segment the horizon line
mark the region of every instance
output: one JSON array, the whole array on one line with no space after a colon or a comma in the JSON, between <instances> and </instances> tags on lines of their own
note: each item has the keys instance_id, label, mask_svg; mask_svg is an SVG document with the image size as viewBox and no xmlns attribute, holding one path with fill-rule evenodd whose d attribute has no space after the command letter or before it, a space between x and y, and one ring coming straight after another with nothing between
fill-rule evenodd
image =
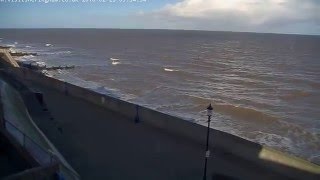
<instances>
[{"instance_id":1,"label":"horizon line","mask_svg":"<svg viewBox=\"0 0 320 180\"><path fill-rule=\"evenodd\" d=\"M42 30L49 29L87 29L106 30L158 30L177 31L193 31L212 32L218 32L237 33L246 33L261 34L265 34L284 35L290 35L309 36L320 36L320 32L319 34L311 34L293 33L274 32L268 32L250 31L234 31L224 30L226 31L220 30L211 30L193 29L175 29L157 28L114 28L99 28L81 27L55 27L39 28L41 27L33 28L12 28L6 27L4 28L0 27L0 30L8 30L12 29L19 30L23 30L42 29Z\"/></svg>"}]
</instances>

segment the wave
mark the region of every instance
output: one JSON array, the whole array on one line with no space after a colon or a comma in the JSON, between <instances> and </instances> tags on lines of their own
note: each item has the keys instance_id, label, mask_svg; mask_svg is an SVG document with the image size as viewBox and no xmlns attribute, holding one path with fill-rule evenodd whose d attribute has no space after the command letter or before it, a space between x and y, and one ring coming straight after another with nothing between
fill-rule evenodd
<instances>
[{"instance_id":1,"label":"wave","mask_svg":"<svg viewBox=\"0 0 320 180\"><path fill-rule=\"evenodd\" d=\"M46 63L41 61L37 61L34 63L40 66L46 66Z\"/></svg>"},{"instance_id":2,"label":"wave","mask_svg":"<svg viewBox=\"0 0 320 180\"><path fill-rule=\"evenodd\" d=\"M53 45L48 43L44 45L47 47L52 47Z\"/></svg>"},{"instance_id":3,"label":"wave","mask_svg":"<svg viewBox=\"0 0 320 180\"><path fill-rule=\"evenodd\" d=\"M32 55L26 55L22 57L29 58L34 58L36 56Z\"/></svg>"},{"instance_id":4,"label":"wave","mask_svg":"<svg viewBox=\"0 0 320 180\"><path fill-rule=\"evenodd\" d=\"M312 93L304 91L298 90L294 90L296 91L293 91L285 95L280 97L280 99L287 100L287 101L294 100L301 98L308 97L312 95Z\"/></svg>"},{"instance_id":5,"label":"wave","mask_svg":"<svg viewBox=\"0 0 320 180\"><path fill-rule=\"evenodd\" d=\"M116 58L112 58L111 56L110 60L112 61L112 65L116 65L120 64L119 60L121 59Z\"/></svg>"},{"instance_id":6,"label":"wave","mask_svg":"<svg viewBox=\"0 0 320 180\"><path fill-rule=\"evenodd\" d=\"M120 93L122 92L118 89L114 88L109 88L102 86L101 86L97 84L97 87L93 87L89 88L92 89L92 90L97 92L103 94L113 97L128 101L136 98L136 96L132 94L128 94Z\"/></svg>"},{"instance_id":7,"label":"wave","mask_svg":"<svg viewBox=\"0 0 320 180\"><path fill-rule=\"evenodd\" d=\"M14 42L15 45L19 44L17 43L19 42Z\"/></svg>"},{"instance_id":8,"label":"wave","mask_svg":"<svg viewBox=\"0 0 320 180\"><path fill-rule=\"evenodd\" d=\"M31 48L33 46L26 45L25 47L27 48Z\"/></svg>"},{"instance_id":9,"label":"wave","mask_svg":"<svg viewBox=\"0 0 320 180\"><path fill-rule=\"evenodd\" d=\"M264 122L266 123L276 121L277 119L276 117L272 116L260 111L253 109L245 107L237 106L229 104L214 104L214 110L221 113L237 118L247 120L254 120L258 122Z\"/></svg>"},{"instance_id":10,"label":"wave","mask_svg":"<svg viewBox=\"0 0 320 180\"><path fill-rule=\"evenodd\" d=\"M320 150L320 143L319 145L320 137L319 131L313 132L312 132L301 126L300 125L284 121L280 121L281 123L282 124L278 127L283 131L281 132L286 132L286 134L291 136L298 137L301 142L299 143L303 143L310 142L307 144L312 144L316 146L318 150L319 148Z\"/></svg>"},{"instance_id":11,"label":"wave","mask_svg":"<svg viewBox=\"0 0 320 180\"><path fill-rule=\"evenodd\" d=\"M55 52L48 52L40 53L38 54L45 55L57 55L66 54L70 54L73 52L69 51L59 51Z\"/></svg>"},{"instance_id":12,"label":"wave","mask_svg":"<svg viewBox=\"0 0 320 180\"><path fill-rule=\"evenodd\" d=\"M112 62L112 65L116 65L120 64L120 62Z\"/></svg>"},{"instance_id":13,"label":"wave","mask_svg":"<svg viewBox=\"0 0 320 180\"><path fill-rule=\"evenodd\" d=\"M212 101L210 99L194 95L186 93L185 95L188 96L183 99L190 99L193 104L208 104Z\"/></svg>"},{"instance_id":14,"label":"wave","mask_svg":"<svg viewBox=\"0 0 320 180\"><path fill-rule=\"evenodd\" d=\"M50 71L44 70L43 70L40 72L46 76L51 77L52 77L54 76L50 73L48 72Z\"/></svg>"},{"instance_id":15,"label":"wave","mask_svg":"<svg viewBox=\"0 0 320 180\"><path fill-rule=\"evenodd\" d=\"M320 153L313 155L308 158L308 161L315 162L313 163L320 164Z\"/></svg>"},{"instance_id":16,"label":"wave","mask_svg":"<svg viewBox=\"0 0 320 180\"><path fill-rule=\"evenodd\" d=\"M5 46L12 48L16 47L16 45L14 44L8 44Z\"/></svg>"},{"instance_id":17,"label":"wave","mask_svg":"<svg viewBox=\"0 0 320 180\"><path fill-rule=\"evenodd\" d=\"M121 59L116 58L112 58L111 56L110 60L113 61L119 61Z\"/></svg>"},{"instance_id":18,"label":"wave","mask_svg":"<svg viewBox=\"0 0 320 180\"><path fill-rule=\"evenodd\" d=\"M272 147L276 147L276 148L288 151L294 151L294 143L290 138L281 136L281 135L276 134L272 133L268 133L259 131L257 131L254 140L255 142L259 142L260 144L265 145Z\"/></svg>"},{"instance_id":19,"label":"wave","mask_svg":"<svg viewBox=\"0 0 320 180\"><path fill-rule=\"evenodd\" d=\"M180 70L178 70L168 68L164 68L164 71L171 72L176 72Z\"/></svg>"},{"instance_id":20,"label":"wave","mask_svg":"<svg viewBox=\"0 0 320 180\"><path fill-rule=\"evenodd\" d=\"M22 62L22 64L27 64L25 65L29 64L38 65L36 66L45 67L46 65L46 63L42 61L37 60L39 59L34 59L35 56L29 55L27 56L19 57L18 56L17 61Z\"/></svg>"},{"instance_id":21,"label":"wave","mask_svg":"<svg viewBox=\"0 0 320 180\"><path fill-rule=\"evenodd\" d=\"M33 57L34 58L36 57L32 55L24 55L26 56L16 57L16 60L21 61L33 61Z\"/></svg>"}]
</instances>

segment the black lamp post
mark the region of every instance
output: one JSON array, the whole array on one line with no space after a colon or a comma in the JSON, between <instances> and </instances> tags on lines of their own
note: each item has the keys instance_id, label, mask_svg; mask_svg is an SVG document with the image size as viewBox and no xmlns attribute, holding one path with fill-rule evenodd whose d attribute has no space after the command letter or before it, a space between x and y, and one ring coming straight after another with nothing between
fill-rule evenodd
<instances>
[{"instance_id":1,"label":"black lamp post","mask_svg":"<svg viewBox=\"0 0 320 180\"><path fill-rule=\"evenodd\" d=\"M207 160L210 156L209 145L209 139L210 125L212 113L213 109L211 105L211 103L207 108L208 123L207 130L206 146L205 162L204 169L203 180L206 180L207 174Z\"/></svg>"}]
</instances>

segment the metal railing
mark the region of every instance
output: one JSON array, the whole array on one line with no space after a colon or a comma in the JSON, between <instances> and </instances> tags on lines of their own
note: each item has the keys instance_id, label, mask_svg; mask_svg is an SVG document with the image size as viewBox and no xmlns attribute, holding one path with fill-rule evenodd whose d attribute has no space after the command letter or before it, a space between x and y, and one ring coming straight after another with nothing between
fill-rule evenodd
<instances>
[{"instance_id":1,"label":"metal railing","mask_svg":"<svg viewBox=\"0 0 320 180\"><path fill-rule=\"evenodd\" d=\"M48 149L47 149L25 133L18 126L11 121L8 120L4 118L3 114L1 115L0 113L1 117L1 122L2 126L7 132L9 134L16 140L19 145L25 149L32 155L36 162L37 162L41 165L50 165L56 163L60 164L59 165L59 174L64 174L62 175L67 178L64 179L80 179L80 177L78 173L73 169L55 149L55 148L50 145L50 142L47 142L48 145ZM10 79L6 79L5 82L9 81L13 81L16 85L21 85L21 83L17 81ZM14 87L16 88L21 91L21 87ZM0 100L0 108L2 109L1 105L2 103L0 98ZM40 137L43 138L46 142L46 137ZM4 73L3 72L1 68L0 73ZM38 132L34 132L38 134L40 133ZM1 79L4 77L3 75ZM7 71L4 72L7 73ZM1 92L0 95L1 97Z\"/></svg>"},{"instance_id":2,"label":"metal railing","mask_svg":"<svg viewBox=\"0 0 320 180\"><path fill-rule=\"evenodd\" d=\"M22 131L15 125L11 122L4 119L3 118L3 123L4 129L6 129L9 134L15 138L15 139L19 144L20 145L27 150L38 163L43 166L45 165L57 163L60 165L60 172L66 172L67 174L63 173L66 177L70 177L66 179L80 179L80 176L72 169L71 169L62 163L56 155L48 149L49 150L46 149L36 142Z\"/></svg>"},{"instance_id":3,"label":"metal railing","mask_svg":"<svg viewBox=\"0 0 320 180\"><path fill-rule=\"evenodd\" d=\"M11 122L4 120L4 127L11 136L13 136L18 143L31 154L34 159L41 165L46 165L59 162L59 161L54 154L40 145L22 131L15 125Z\"/></svg>"}]
</instances>

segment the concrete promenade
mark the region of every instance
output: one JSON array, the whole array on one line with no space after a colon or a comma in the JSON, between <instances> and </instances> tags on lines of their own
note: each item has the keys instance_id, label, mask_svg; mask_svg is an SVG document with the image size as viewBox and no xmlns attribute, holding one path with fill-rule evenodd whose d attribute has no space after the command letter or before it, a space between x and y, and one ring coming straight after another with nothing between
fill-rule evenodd
<instances>
[{"instance_id":1,"label":"concrete promenade","mask_svg":"<svg viewBox=\"0 0 320 180\"><path fill-rule=\"evenodd\" d=\"M142 123L135 123L113 112L76 98L71 97L41 86L33 84L32 87L44 93L44 98L54 120L47 122L39 122L48 136L72 165L79 172L83 179L191 179L201 179L203 171L204 153L204 147L184 139L145 125ZM230 176L242 173L247 173L247 177L257 177L260 173L267 174L262 168L252 166L250 169L246 169L246 161L218 151L212 151L212 157L209 162L209 174L213 174L214 170L221 171L230 170ZM261 178L270 179L277 175L276 174L271 173ZM238 168L232 168L235 164ZM224 161L229 158L229 162Z\"/></svg>"}]
</instances>

